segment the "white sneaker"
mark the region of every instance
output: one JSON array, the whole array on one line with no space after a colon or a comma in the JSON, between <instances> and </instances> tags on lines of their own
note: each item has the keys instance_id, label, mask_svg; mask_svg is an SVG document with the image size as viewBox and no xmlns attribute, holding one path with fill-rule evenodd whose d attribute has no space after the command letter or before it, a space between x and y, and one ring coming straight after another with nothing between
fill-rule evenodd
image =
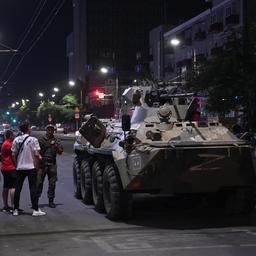
<instances>
[{"instance_id":1,"label":"white sneaker","mask_svg":"<svg viewBox=\"0 0 256 256\"><path fill-rule=\"evenodd\" d=\"M13 214L13 216L18 216L19 214L18 209L14 209Z\"/></svg>"},{"instance_id":2,"label":"white sneaker","mask_svg":"<svg viewBox=\"0 0 256 256\"><path fill-rule=\"evenodd\" d=\"M38 211L34 210L33 211L32 216L37 216L35 217L39 216L43 216L47 214L46 213L42 211L40 210L42 209L38 209Z\"/></svg>"}]
</instances>

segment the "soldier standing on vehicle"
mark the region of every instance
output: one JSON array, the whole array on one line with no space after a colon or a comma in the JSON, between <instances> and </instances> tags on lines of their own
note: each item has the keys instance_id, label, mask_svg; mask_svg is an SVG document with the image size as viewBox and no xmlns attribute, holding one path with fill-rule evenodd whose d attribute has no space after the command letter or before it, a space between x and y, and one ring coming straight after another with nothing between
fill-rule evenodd
<instances>
[{"instance_id":1,"label":"soldier standing on vehicle","mask_svg":"<svg viewBox=\"0 0 256 256\"><path fill-rule=\"evenodd\" d=\"M43 136L39 138L39 144L40 144L42 160L40 168L37 179L37 192L38 198L40 197L42 193L44 180L46 175L48 176L48 191L49 207L53 208L57 207L56 206L54 202L55 194L55 190L57 178L57 169L56 158L57 154L62 154L63 150L63 147L59 141L55 138L54 133L55 129L54 125L50 124L46 126L46 134Z\"/></svg>"}]
</instances>

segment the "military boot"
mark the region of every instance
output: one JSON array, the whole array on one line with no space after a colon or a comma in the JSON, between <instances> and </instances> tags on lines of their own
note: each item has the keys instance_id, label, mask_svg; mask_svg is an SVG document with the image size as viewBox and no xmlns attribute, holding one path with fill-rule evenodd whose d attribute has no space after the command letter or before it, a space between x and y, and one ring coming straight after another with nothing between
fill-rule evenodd
<instances>
[{"instance_id":1,"label":"military boot","mask_svg":"<svg viewBox=\"0 0 256 256\"><path fill-rule=\"evenodd\" d=\"M54 199L53 198L49 198L49 207L51 208L55 208L56 206L54 202Z\"/></svg>"}]
</instances>

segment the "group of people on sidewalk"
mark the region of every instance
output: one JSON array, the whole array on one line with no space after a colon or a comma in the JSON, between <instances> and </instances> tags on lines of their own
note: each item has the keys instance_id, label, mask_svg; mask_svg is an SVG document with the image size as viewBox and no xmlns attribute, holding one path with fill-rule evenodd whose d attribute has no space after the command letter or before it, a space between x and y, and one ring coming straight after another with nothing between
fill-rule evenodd
<instances>
[{"instance_id":1,"label":"group of people on sidewalk","mask_svg":"<svg viewBox=\"0 0 256 256\"><path fill-rule=\"evenodd\" d=\"M7 130L5 134L5 140L1 148L1 162L2 160L1 170L3 177L3 190L2 194L3 202L3 212L11 212L14 216L18 216L21 210L19 207L20 201L20 196L24 181L28 178L29 187L32 206L32 216L43 216L47 214L38 207L38 202L43 190L43 186L46 175L48 176L48 191L49 207L54 208L56 206L54 202L57 177L57 169L56 158L57 154L62 154L63 150L63 147L58 139L54 135L55 127L51 124L47 125L46 130L46 134L38 139L30 135L31 133L31 129L28 122L24 122L19 126L22 135L15 137L14 131ZM10 207L8 201L10 195L11 206Z\"/></svg>"}]
</instances>

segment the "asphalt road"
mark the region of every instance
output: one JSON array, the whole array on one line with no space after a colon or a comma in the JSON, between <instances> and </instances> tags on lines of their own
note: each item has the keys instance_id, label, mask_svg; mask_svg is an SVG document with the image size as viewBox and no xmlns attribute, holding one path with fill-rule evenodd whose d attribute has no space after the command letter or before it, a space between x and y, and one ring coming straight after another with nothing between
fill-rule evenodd
<instances>
[{"instance_id":1,"label":"asphalt road","mask_svg":"<svg viewBox=\"0 0 256 256\"><path fill-rule=\"evenodd\" d=\"M41 208L48 213L44 217L32 217L27 181L25 182L21 197L21 206L24 210L24 213L16 217L6 213L0 213L0 256L27 256L33 255L37 256L48 255L62 256L77 255L144 255L183 256L187 255L208 256L244 255L251 256L256 256L256 211L251 217L235 217L231 218L222 214L221 210L206 208L202 203L176 200L165 197L159 198L154 197L136 198L134 205L134 215L131 220L120 222L113 222L107 219L105 215L96 213L92 206L87 206L73 197L72 164L72 155L68 150L58 158L59 174L56 192L56 200L57 206L54 210L47 206L46 185L39 203ZM65 148L72 149L72 139L66 139ZM0 209L3 203L0 199Z\"/></svg>"}]
</instances>

